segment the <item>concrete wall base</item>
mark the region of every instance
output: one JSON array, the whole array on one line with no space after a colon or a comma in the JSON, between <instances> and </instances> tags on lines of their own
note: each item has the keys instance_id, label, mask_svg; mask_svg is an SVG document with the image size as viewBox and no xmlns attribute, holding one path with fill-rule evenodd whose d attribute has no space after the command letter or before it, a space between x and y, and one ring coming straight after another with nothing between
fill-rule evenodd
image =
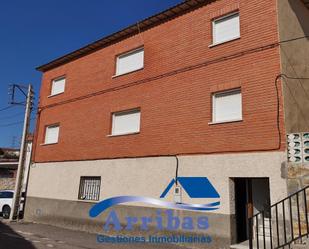
<instances>
[{"instance_id":1,"label":"concrete wall base","mask_svg":"<svg viewBox=\"0 0 309 249\"><path fill-rule=\"evenodd\" d=\"M200 212L193 212L178 210L174 210L174 215L179 217L181 219L186 216L193 217L194 221L199 216L208 216L210 228L206 230L192 230L194 231L178 230L173 232L165 230L159 231L153 226L150 227L149 231L142 231L137 227L132 231L109 231L107 232L103 230L103 225L110 210L108 210L96 218L90 218L88 214L90 208L92 207L93 203L76 201L72 201L32 197L28 197L26 204L25 221L54 225L70 229L114 236L118 235L135 236L143 236L147 237L150 235L162 236L163 235L208 235L212 237L212 241L210 245L207 245L208 248L229 248L229 246L235 242L235 216L231 215ZM112 209L116 211L121 224L125 224L125 216L131 216L141 217L146 216L155 217L158 209L150 207L139 207L120 205L113 208ZM195 244L185 246L191 246L195 248L205 248L205 244ZM159 209L163 215L165 210L166 209Z\"/></svg>"}]
</instances>

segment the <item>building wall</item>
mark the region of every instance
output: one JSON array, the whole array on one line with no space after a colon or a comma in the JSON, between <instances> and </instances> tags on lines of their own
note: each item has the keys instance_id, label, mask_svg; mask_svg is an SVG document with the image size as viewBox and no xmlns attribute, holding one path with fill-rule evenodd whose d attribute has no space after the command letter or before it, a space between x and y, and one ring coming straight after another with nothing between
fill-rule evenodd
<instances>
[{"instance_id":1,"label":"building wall","mask_svg":"<svg viewBox=\"0 0 309 249\"><path fill-rule=\"evenodd\" d=\"M0 169L0 190L13 190L15 186L16 172L16 170L4 169Z\"/></svg>"},{"instance_id":2,"label":"building wall","mask_svg":"<svg viewBox=\"0 0 309 249\"><path fill-rule=\"evenodd\" d=\"M278 7L279 33L281 42L296 38L308 36L305 38L283 43L280 46L281 67L282 73L290 77L297 78L308 78L306 79L289 79L286 77L282 77L284 101L284 106L285 124L287 133L300 132L305 132L309 131L309 55L309 11L302 1L288 0L278 0Z\"/></svg>"},{"instance_id":3,"label":"building wall","mask_svg":"<svg viewBox=\"0 0 309 249\"><path fill-rule=\"evenodd\" d=\"M31 166L28 192L28 196L33 197L76 201L78 196L80 176L101 176L101 188L100 199L104 199L115 196L126 195L149 196L149 197L158 198L169 183L171 179L175 177L176 161L174 157L151 157L147 158L123 159L64 162L38 163ZM265 153L231 154L221 155L215 155L183 156L179 157L179 176L207 176L221 196L222 205L218 213L229 214L234 213L234 208L232 204L234 201L231 197L232 188L230 178L239 177L270 177L271 203L278 201L286 195L286 191L284 191L286 184L281 175L281 166L285 160L285 153L281 152L267 152ZM189 202L196 201L185 197L184 202ZM206 200L198 200L199 204Z\"/></svg>"},{"instance_id":4,"label":"building wall","mask_svg":"<svg viewBox=\"0 0 309 249\"><path fill-rule=\"evenodd\" d=\"M276 1L221 0L210 3L203 7L164 23L132 37L44 73L39 106L43 108L38 119L37 141L34 161L40 162L80 160L110 158L153 156L179 154L197 154L276 150L284 148L283 120L281 110L279 118L281 134L278 130L277 113L277 94L274 82L276 75L280 73L279 50L275 45L249 53L248 50L278 42ZM231 88L241 87L243 99L243 122L211 125L211 93ZM211 47L211 20L236 10L240 12L241 38L218 46ZM108 137L111 129L111 112L141 107L141 134L117 137ZM115 67L115 56L142 45L145 49L145 66L143 70L119 77L113 78ZM60 136L58 144L43 146L45 125L60 123ZM60 95L48 98L52 79L65 74L67 79L65 93ZM65 104L49 105L101 90L110 90L106 93ZM204 66L188 69L180 73L176 70L192 65L198 65L207 62ZM131 84L126 89L118 90L110 88ZM227 60L221 58L233 54L238 55Z\"/></svg>"},{"instance_id":5,"label":"building wall","mask_svg":"<svg viewBox=\"0 0 309 249\"><path fill-rule=\"evenodd\" d=\"M81 176L101 176L101 185L100 200L121 195L131 195L151 197L159 199L159 197L170 181L175 176L176 162L175 157L151 157L145 158L102 160L42 163L37 163L31 166L26 211L26 220L58 225L95 232L100 232L108 211L96 219L90 219L87 214L93 202L78 201L79 180ZM219 210L206 213L210 220L209 234L233 241L235 233L235 196L232 178L237 177L269 177L271 202L275 202L286 196L286 181L281 173L281 169L285 159L285 152L267 152L263 153L251 153L216 155L179 156L179 176L207 176L220 195L221 206ZM131 203L116 208L120 210L122 219L129 214L140 217L141 213L155 216L155 206L150 206L143 203ZM204 199L191 199L184 193L183 202L201 204L208 201ZM165 199L172 202L172 191ZM182 216L187 212L177 211Z\"/></svg>"}]
</instances>

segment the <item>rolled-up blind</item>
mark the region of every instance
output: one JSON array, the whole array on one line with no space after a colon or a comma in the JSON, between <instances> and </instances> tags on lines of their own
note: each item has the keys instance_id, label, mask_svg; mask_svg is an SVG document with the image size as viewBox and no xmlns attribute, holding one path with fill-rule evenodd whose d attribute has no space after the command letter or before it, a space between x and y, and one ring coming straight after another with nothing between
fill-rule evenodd
<instances>
[{"instance_id":1,"label":"rolled-up blind","mask_svg":"<svg viewBox=\"0 0 309 249\"><path fill-rule=\"evenodd\" d=\"M118 56L117 61L116 71L116 75L119 75L133 71L143 68L144 64L144 49L139 49L125 54L123 55Z\"/></svg>"},{"instance_id":2,"label":"rolled-up blind","mask_svg":"<svg viewBox=\"0 0 309 249\"><path fill-rule=\"evenodd\" d=\"M50 126L46 128L45 140L45 144L57 143L58 142L59 130L59 126Z\"/></svg>"},{"instance_id":3,"label":"rolled-up blind","mask_svg":"<svg viewBox=\"0 0 309 249\"><path fill-rule=\"evenodd\" d=\"M237 90L229 92L215 94L213 100L214 101L213 106L213 121L216 122L235 120L243 119L242 118L242 101L241 94L240 90Z\"/></svg>"},{"instance_id":4,"label":"rolled-up blind","mask_svg":"<svg viewBox=\"0 0 309 249\"><path fill-rule=\"evenodd\" d=\"M214 44L230 40L236 38L240 36L240 32L239 15L238 13L213 21L213 42Z\"/></svg>"},{"instance_id":5,"label":"rolled-up blind","mask_svg":"<svg viewBox=\"0 0 309 249\"><path fill-rule=\"evenodd\" d=\"M126 112L114 113L113 116L113 120L112 135L117 135L131 133L139 132L140 128L140 111L138 110L133 110L135 111Z\"/></svg>"},{"instance_id":6,"label":"rolled-up blind","mask_svg":"<svg viewBox=\"0 0 309 249\"><path fill-rule=\"evenodd\" d=\"M55 95L61 93L63 93L65 88L65 78L59 78L61 79L57 79L53 80L52 85L51 95Z\"/></svg>"}]
</instances>

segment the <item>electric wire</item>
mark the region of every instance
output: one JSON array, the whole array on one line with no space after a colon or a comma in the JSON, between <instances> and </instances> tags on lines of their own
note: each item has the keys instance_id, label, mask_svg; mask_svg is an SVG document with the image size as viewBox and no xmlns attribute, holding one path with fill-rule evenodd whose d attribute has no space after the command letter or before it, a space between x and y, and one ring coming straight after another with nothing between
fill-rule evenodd
<instances>
[{"instance_id":1,"label":"electric wire","mask_svg":"<svg viewBox=\"0 0 309 249\"><path fill-rule=\"evenodd\" d=\"M228 55L213 59L200 63L193 65L188 66L171 71L158 75L143 79L127 83L119 86L106 89L95 92L77 97L39 107L39 111L49 108L74 102L89 98L100 95L115 91L117 91L131 87L143 84L160 79L193 70L228 60L234 59L250 54L270 49L277 47L282 43L294 41L306 38L308 38L309 36L301 36L303 37L298 37L287 40L277 42L245 50Z\"/></svg>"},{"instance_id":2,"label":"electric wire","mask_svg":"<svg viewBox=\"0 0 309 249\"><path fill-rule=\"evenodd\" d=\"M177 156L178 155L175 155L176 161L176 165L175 180L176 186L178 186L178 174L179 164L179 160Z\"/></svg>"},{"instance_id":3,"label":"electric wire","mask_svg":"<svg viewBox=\"0 0 309 249\"><path fill-rule=\"evenodd\" d=\"M5 111L13 107L14 107L14 105L10 105L6 107L0 109L0 111Z\"/></svg>"},{"instance_id":4,"label":"electric wire","mask_svg":"<svg viewBox=\"0 0 309 249\"><path fill-rule=\"evenodd\" d=\"M133 82L128 83L120 86L91 93L91 94L84 95L74 98L52 104L44 106L38 107L37 121L36 125L36 129L38 129L38 125L40 118L40 114L42 110L69 103L89 98L106 93L123 89L152 81L166 77L171 76L175 74L180 73L199 68L212 64L228 60L233 59L249 54L277 47L284 43L291 42L306 38L309 38L309 34L305 36L303 36L281 41L263 46L243 51L237 53L222 57L191 66L173 71L163 74L148 78ZM276 115L278 136L278 147L271 149L263 149L259 151L269 151L276 150L281 148L281 135L282 137L280 126L280 95L278 85L278 81L281 77L285 77L291 79L309 79L307 78L297 78L292 77L282 74L281 74L276 77L275 81L275 85L277 97L277 111ZM178 173L178 160L177 156L182 154L178 154L176 155L167 155L170 156L175 156L177 161L176 170L176 176ZM231 153L236 152L235 150L221 152L224 153ZM203 154L203 152L197 152L195 153L189 153L192 154ZM245 150L242 152L249 152L253 150ZM211 152L208 154L217 153L215 152ZM177 181L177 175L175 180Z\"/></svg>"},{"instance_id":5,"label":"electric wire","mask_svg":"<svg viewBox=\"0 0 309 249\"><path fill-rule=\"evenodd\" d=\"M21 113L17 113L13 115L3 116L0 117L0 120L13 119L11 118L17 117L25 114L23 113L25 112L19 112Z\"/></svg>"},{"instance_id":6,"label":"electric wire","mask_svg":"<svg viewBox=\"0 0 309 249\"><path fill-rule=\"evenodd\" d=\"M309 78L307 77L293 77L283 73L277 75L275 81L276 94L277 100L276 104L277 106L276 119L278 135L278 150L281 147L282 135L280 127L280 93L278 85L278 80L281 78L285 79L302 80L309 80ZM291 92L291 90L287 83L284 81L287 86L290 92ZM292 96L296 104L298 105L293 95ZM304 115L301 111L303 117L304 117ZM301 110L301 108L299 109ZM308 99L309 101L309 98ZM306 123L306 120L305 121Z\"/></svg>"},{"instance_id":7,"label":"electric wire","mask_svg":"<svg viewBox=\"0 0 309 249\"><path fill-rule=\"evenodd\" d=\"M20 122L15 122L6 124L0 125L0 127L8 127L17 125L22 124L25 122L23 121L18 121ZM30 121L34 120L36 118L31 118Z\"/></svg>"}]
</instances>

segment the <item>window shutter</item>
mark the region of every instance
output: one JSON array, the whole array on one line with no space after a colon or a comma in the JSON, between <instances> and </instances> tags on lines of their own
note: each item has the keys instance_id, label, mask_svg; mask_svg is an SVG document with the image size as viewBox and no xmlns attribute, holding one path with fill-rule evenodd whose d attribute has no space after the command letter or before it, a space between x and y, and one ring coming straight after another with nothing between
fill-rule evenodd
<instances>
[{"instance_id":1,"label":"window shutter","mask_svg":"<svg viewBox=\"0 0 309 249\"><path fill-rule=\"evenodd\" d=\"M45 140L45 144L57 143L58 142L59 130L59 126L50 126L46 128Z\"/></svg>"},{"instance_id":2,"label":"window shutter","mask_svg":"<svg viewBox=\"0 0 309 249\"><path fill-rule=\"evenodd\" d=\"M133 111L131 112L119 113L115 113L113 116L113 120L112 135L117 135L131 133L139 132L140 128L140 111Z\"/></svg>"},{"instance_id":3,"label":"window shutter","mask_svg":"<svg viewBox=\"0 0 309 249\"><path fill-rule=\"evenodd\" d=\"M214 35L213 40L214 44L230 40L236 38L240 36L240 35L239 13L232 15L231 15L218 20L214 20L213 24L214 25L213 30Z\"/></svg>"},{"instance_id":4,"label":"window shutter","mask_svg":"<svg viewBox=\"0 0 309 249\"><path fill-rule=\"evenodd\" d=\"M63 93L65 88L65 78L63 78L59 79L53 80L52 84L52 88L51 95L55 95L61 93Z\"/></svg>"},{"instance_id":5,"label":"window shutter","mask_svg":"<svg viewBox=\"0 0 309 249\"><path fill-rule=\"evenodd\" d=\"M214 101L213 105L214 111L214 122L228 121L233 120L237 120L242 119L242 102L240 89L236 91L216 94L214 96Z\"/></svg>"},{"instance_id":6,"label":"window shutter","mask_svg":"<svg viewBox=\"0 0 309 249\"><path fill-rule=\"evenodd\" d=\"M117 65L116 74L119 75L133 71L143 68L144 64L144 49L140 49L133 51L123 55L120 55L117 59Z\"/></svg>"}]
</instances>

